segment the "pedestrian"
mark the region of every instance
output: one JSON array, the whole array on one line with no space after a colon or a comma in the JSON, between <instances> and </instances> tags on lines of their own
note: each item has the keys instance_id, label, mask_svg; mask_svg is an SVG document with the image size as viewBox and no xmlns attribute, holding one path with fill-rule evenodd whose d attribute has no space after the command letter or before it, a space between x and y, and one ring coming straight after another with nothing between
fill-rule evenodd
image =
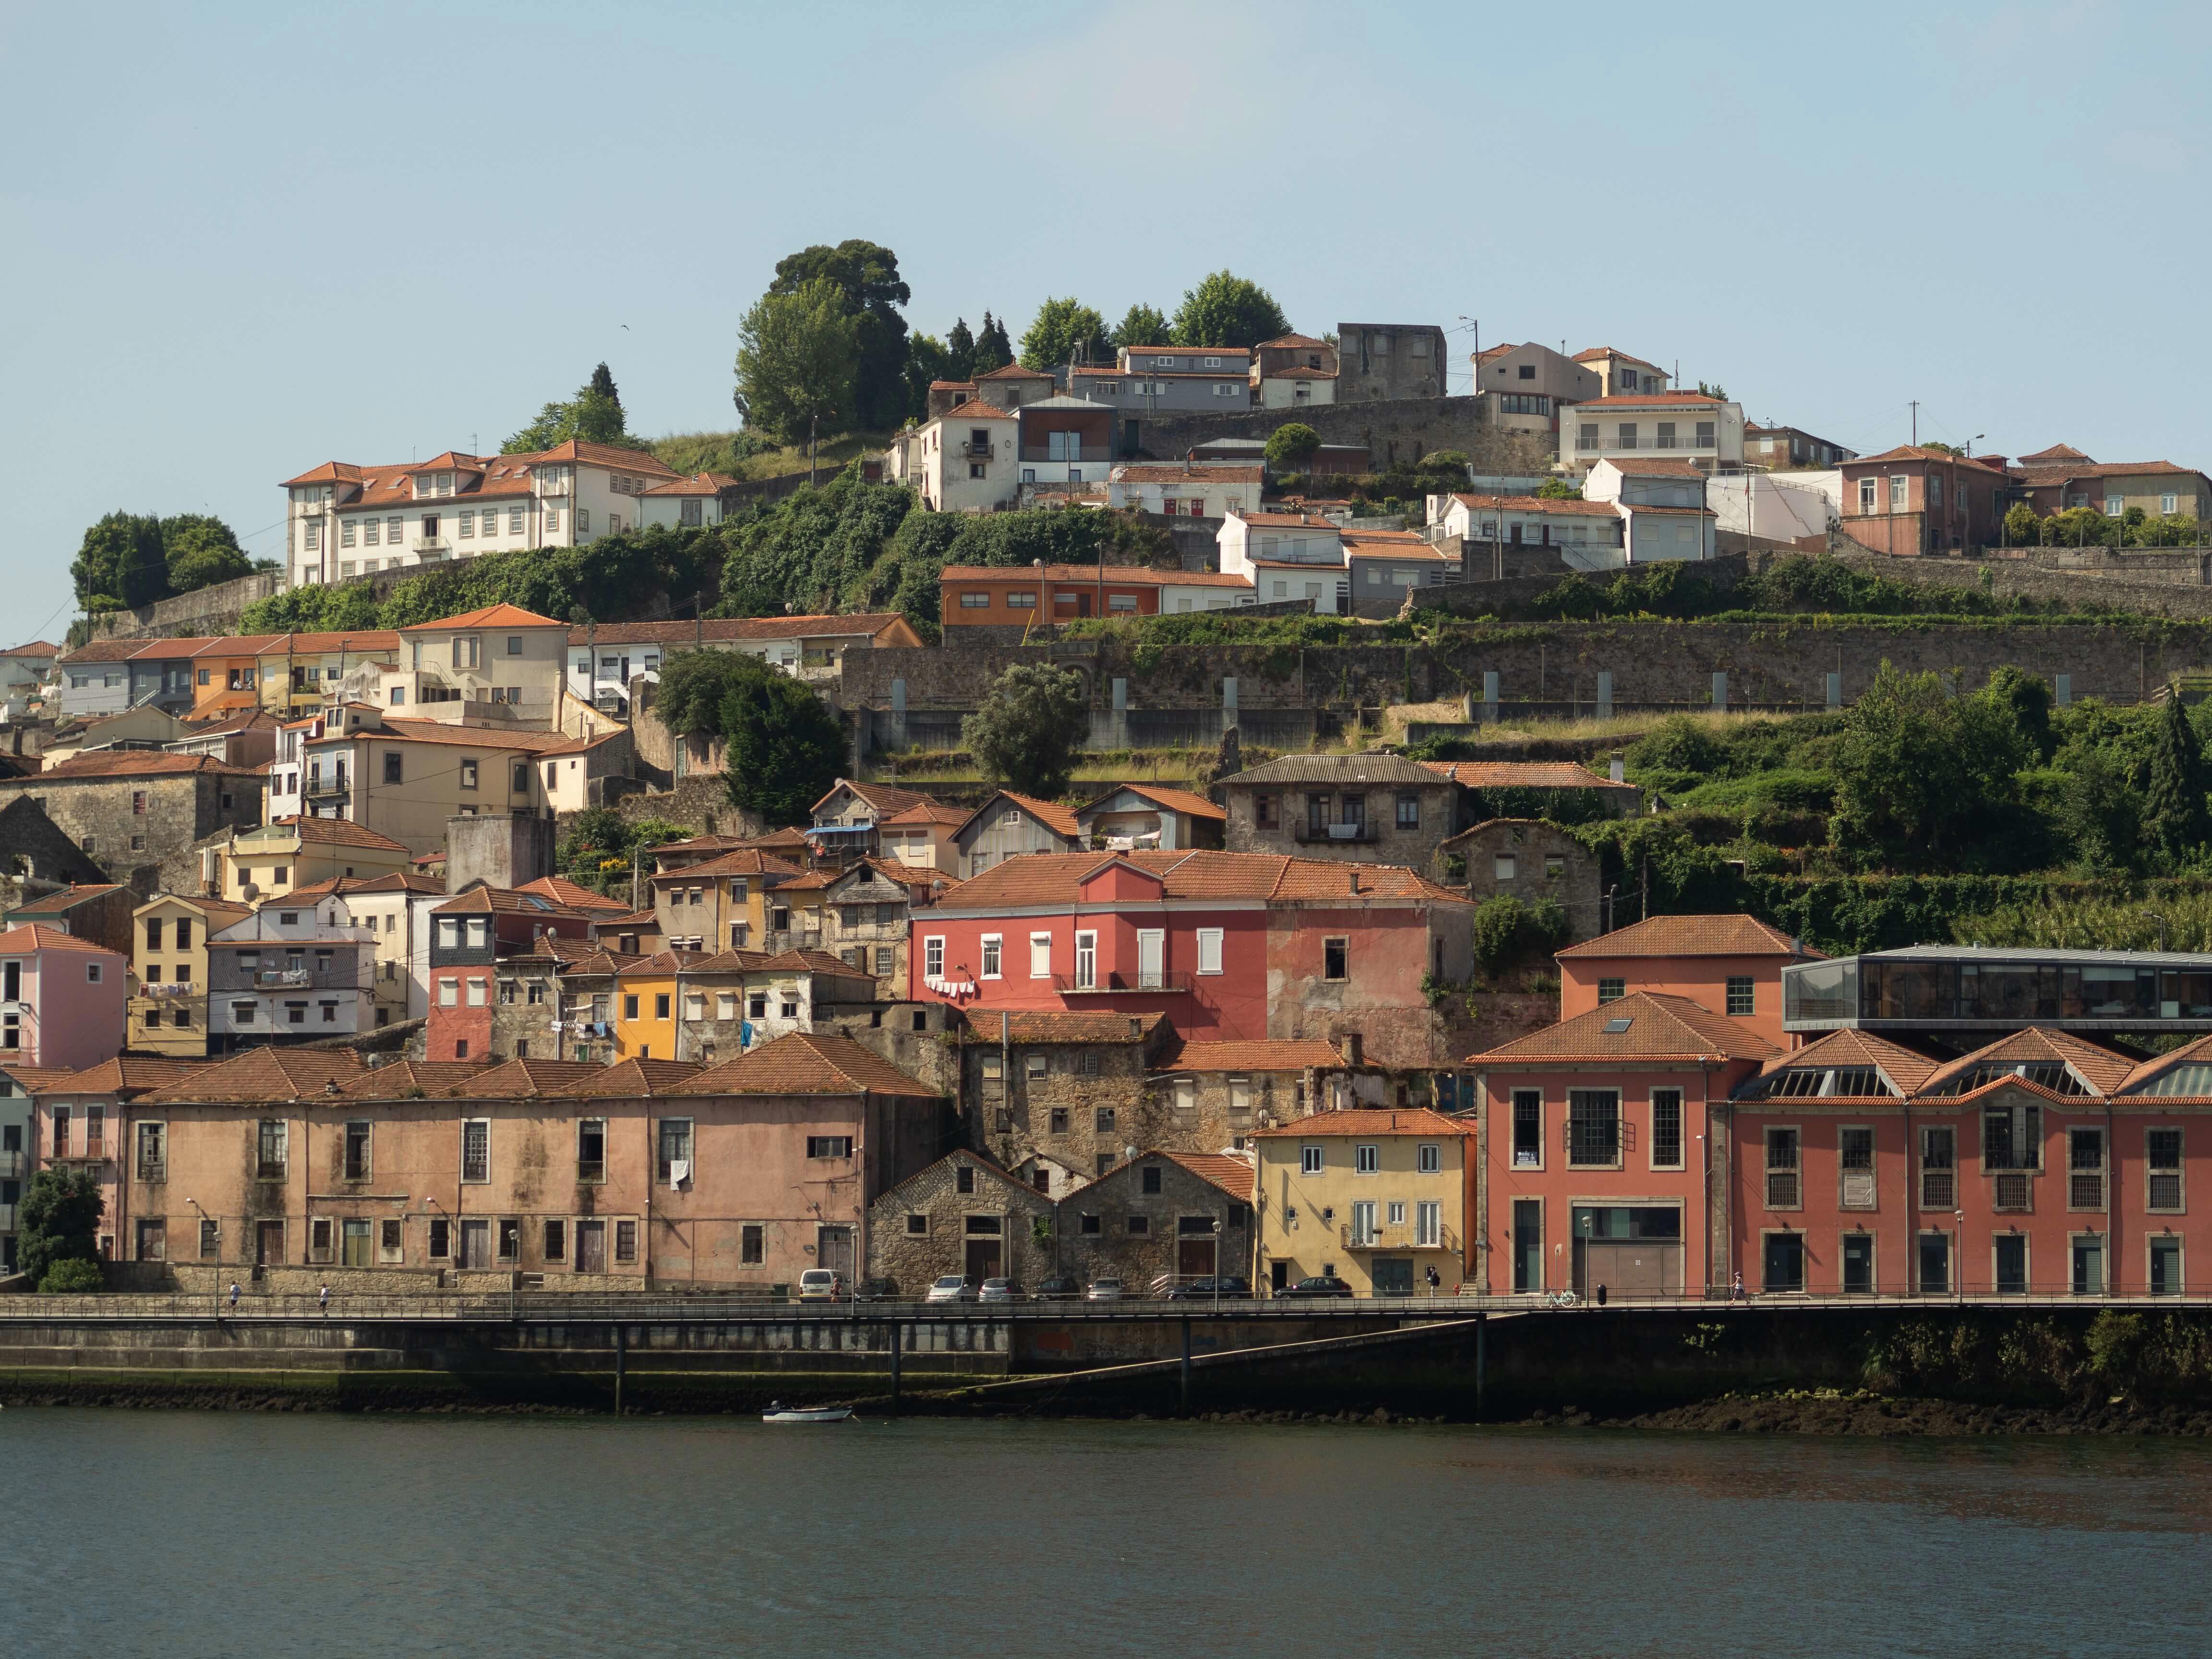
<instances>
[{"instance_id":1,"label":"pedestrian","mask_svg":"<svg viewBox=\"0 0 2212 1659\"><path fill-rule=\"evenodd\" d=\"M237 1282L234 1281L229 1287L229 1301L232 1310L235 1312L237 1309L240 1297L240 1287Z\"/></svg>"},{"instance_id":2,"label":"pedestrian","mask_svg":"<svg viewBox=\"0 0 2212 1659\"><path fill-rule=\"evenodd\" d=\"M319 1304L323 1316L327 1316L329 1310L330 1297L330 1291L326 1282L320 1286L319 1296Z\"/></svg>"},{"instance_id":3,"label":"pedestrian","mask_svg":"<svg viewBox=\"0 0 2212 1659\"><path fill-rule=\"evenodd\" d=\"M1737 1269L1733 1274L1730 1297L1731 1302L1741 1299L1743 1295L1743 1283L1741 1270Z\"/></svg>"},{"instance_id":4,"label":"pedestrian","mask_svg":"<svg viewBox=\"0 0 2212 1659\"><path fill-rule=\"evenodd\" d=\"M1430 1293L1433 1297L1439 1292L1441 1282L1439 1273L1432 1264L1426 1270L1426 1279Z\"/></svg>"}]
</instances>

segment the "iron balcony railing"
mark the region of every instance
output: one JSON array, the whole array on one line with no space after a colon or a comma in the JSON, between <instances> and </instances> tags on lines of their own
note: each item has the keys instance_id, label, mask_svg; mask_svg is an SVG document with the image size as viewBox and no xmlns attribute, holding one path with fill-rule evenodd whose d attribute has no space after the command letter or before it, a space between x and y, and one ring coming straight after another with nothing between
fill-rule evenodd
<instances>
[{"instance_id":1,"label":"iron balcony railing","mask_svg":"<svg viewBox=\"0 0 2212 1659\"><path fill-rule=\"evenodd\" d=\"M1064 995L1085 995L1134 993L1182 994L1191 990L1190 976L1183 973L1166 972L1127 974L1114 972L1095 975L1092 983L1078 983L1073 975L1054 975L1055 988Z\"/></svg>"},{"instance_id":2,"label":"iron balcony railing","mask_svg":"<svg viewBox=\"0 0 2212 1659\"><path fill-rule=\"evenodd\" d=\"M1293 825L1293 841L1301 844L1369 844L1377 841L1376 823L1370 820L1355 823L1341 823L1318 824L1309 823Z\"/></svg>"}]
</instances>

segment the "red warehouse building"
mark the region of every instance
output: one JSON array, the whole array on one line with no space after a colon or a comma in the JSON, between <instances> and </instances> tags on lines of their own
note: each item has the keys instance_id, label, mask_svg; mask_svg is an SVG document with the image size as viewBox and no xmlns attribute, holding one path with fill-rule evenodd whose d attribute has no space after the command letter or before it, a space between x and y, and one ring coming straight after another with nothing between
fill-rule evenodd
<instances>
[{"instance_id":1,"label":"red warehouse building","mask_svg":"<svg viewBox=\"0 0 2212 1659\"><path fill-rule=\"evenodd\" d=\"M1793 964L1825 959L1790 936L1748 915L1662 915L1570 946L1556 953L1560 973L1560 1018L1569 1018L1641 990L1689 999L1713 1014L1742 1019L1779 1050L1793 1045L1784 1029L1783 969Z\"/></svg>"}]
</instances>

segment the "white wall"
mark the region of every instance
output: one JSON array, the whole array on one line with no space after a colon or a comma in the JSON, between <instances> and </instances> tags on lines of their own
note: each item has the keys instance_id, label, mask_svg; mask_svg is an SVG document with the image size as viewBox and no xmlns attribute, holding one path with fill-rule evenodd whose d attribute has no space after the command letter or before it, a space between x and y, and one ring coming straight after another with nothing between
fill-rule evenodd
<instances>
[{"instance_id":1,"label":"white wall","mask_svg":"<svg viewBox=\"0 0 2212 1659\"><path fill-rule=\"evenodd\" d=\"M1715 477L1707 485L1707 505L1717 514L1719 529L1777 540L1788 540L1823 534L1841 515L1842 472L1832 471L1775 474L1747 473Z\"/></svg>"}]
</instances>

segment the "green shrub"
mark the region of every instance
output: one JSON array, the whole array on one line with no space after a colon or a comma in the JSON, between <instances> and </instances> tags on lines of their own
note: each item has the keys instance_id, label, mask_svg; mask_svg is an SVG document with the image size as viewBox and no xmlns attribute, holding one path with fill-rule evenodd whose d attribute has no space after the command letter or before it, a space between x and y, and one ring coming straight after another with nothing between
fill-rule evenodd
<instances>
[{"instance_id":1,"label":"green shrub","mask_svg":"<svg viewBox=\"0 0 2212 1659\"><path fill-rule=\"evenodd\" d=\"M98 1294L105 1289L104 1275L97 1261L72 1257L56 1261L46 1271L37 1287L40 1294Z\"/></svg>"}]
</instances>

